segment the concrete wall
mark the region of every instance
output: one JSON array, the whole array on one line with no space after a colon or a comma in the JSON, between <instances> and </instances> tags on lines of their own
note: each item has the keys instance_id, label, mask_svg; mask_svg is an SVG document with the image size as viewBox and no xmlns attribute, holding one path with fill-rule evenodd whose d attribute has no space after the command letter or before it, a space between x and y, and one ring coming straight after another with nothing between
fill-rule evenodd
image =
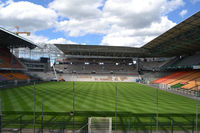
<instances>
[{"instance_id":1,"label":"concrete wall","mask_svg":"<svg viewBox=\"0 0 200 133\"><path fill-rule=\"evenodd\" d=\"M58 76L61 78L62 78L66 81L86 81L101 82L136 82L136 79L140 78L136 75L110 75L112 74L104 75L88 74L78 74L80 75L73 74L75 75L71 74L63 74Z\"/></svg>"}]
</instances>

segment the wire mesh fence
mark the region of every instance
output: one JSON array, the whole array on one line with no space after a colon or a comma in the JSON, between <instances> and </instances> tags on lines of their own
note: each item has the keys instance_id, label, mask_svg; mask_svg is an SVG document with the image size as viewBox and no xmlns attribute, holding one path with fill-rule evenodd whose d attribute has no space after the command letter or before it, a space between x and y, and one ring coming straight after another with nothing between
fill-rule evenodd
<instances>
[{"instance_id":1,"label":"wire mesh fence","mask_svg":"<svg viewBox=\"0 0 200 133\"><path fill-rule=\"evenodd\" d=\"M1 126L2 132L14 131L19 132L25 132L25 133L29 130L33 132L42 132L40 133L47 132L58 132L63 133L68 131L81 132L88 132L88 120L89 114L93 113L97 117L107 117L112 118L112 131L125 132L137 132L141 131L146 132L156 132L157 128L157 121L156 114L142 114L122 113L118 113L117 121L114 112L103 112L106 114L111 114L107 116L101 114L101 115L95 112L75 112L76 115L72 116L71 117L70 112L62 112L58 113L52 112L36 112L35 118L34 117L32 112L3 112L1 118ZM196 128L196 114L165 114L161 115L161 113L158 120L158 131L173 132L180 131L185 132L189 132L194 133ZM74 116L74 121L72 120ZM35 119L35 123L34 124L34 119ZM200 122L198 119L198 123Z\"/></svg>"}]
</instances>

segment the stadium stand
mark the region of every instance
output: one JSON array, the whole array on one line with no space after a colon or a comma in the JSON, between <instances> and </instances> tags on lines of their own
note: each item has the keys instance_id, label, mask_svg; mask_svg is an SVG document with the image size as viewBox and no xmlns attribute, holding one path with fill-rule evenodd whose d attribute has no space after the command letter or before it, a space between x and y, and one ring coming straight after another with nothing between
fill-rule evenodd
<instances>
[{"instance_id":1,"label":"stadium stand","mask_svg":"<svg viewBox=\"0 0 200 133\"><path fill-rule=\"evenodd\" d=\"M177 75L167 79L166 81L160 83L167 84L168 84L175 81L176 80L178 80L185 77L185 76L190 75L190 71L182 71Z\"/></svg>"},{"instance_id":2,"label":"stadium stand","mask_svg":"<svg viewBox=\"0 0 200 133\"><path fill-rule=\"evenodd\" d=\"M26 75L22 73L14 72L16 73L6 72L1 72L0 75L1 77L0 78L3 80L25 80L29 79L29 76Z\"/></svg>"},{"instance_id":3,"label":"stadium stand","mask_svg":"<svg viewBox=\"0 0 200 133\"><path fill-rule=\"evenodd\" d=\"M174 64L179 60L179 57L172 57L170 61L169 59L169 62L168 62L161 67L161 70L164 70L168 68Z\"/></svg>"},{"instance_id":4,"label":"stadium stand","mask_svg":"<svg viewBox=\"0 0 200 133\"><path fill-rule=\"evenodd\" d=\"M169 79L173 79L176 78L181 75L185 73L183 72L176 72L170 75L168 75L164 77L158 79L152 82L153 83L163 83L169 80Z\"/></svg>"},{"instance_id":5,"label":"stadium stand","mask_svg":"<svg viewBox=\"0 0 200 133\"><path fill-rule=\"evenodd\" d=\"M141 70L144 71L159 71L166 66L168 66L169 63L170 65L170 62L174 61L174 58L141 58L139 64Z\"/></svg>"},{"instance_id":6,"label":"stadium stand","mask_svg":"<svg viewBox=\"0 0 200 133\"><path fill-rule=\"evenodd\" d=\"M174 81L175 82L167 83L172 86L178 84L178 83L183 84L187 84L188 81L198 78L200 75L200 73L199 72L195 72L191 71L190 73L186 75L182 78Z\"/></svg>"},{"instance_id":7,"label":"stadium stand","mask_svg":"<svg viewBox=\"0 0 200 133\"><path fill-rule=\"evenodd\" d=\"M197 54L196 54L192 56L188 56L183 58L177 65L178 66L183 66L192 65L196 65L200 64L200 59L199 61L200 57L200 53L199 53Z\"/></svg>"},{"instance_id":8,"label":"stadium stand","mask_svg":"<svg viewBox=\"0 0 200 133\"><path fill-rule=\"evenodd\" d=\"M22 62L27 69L27 71L32 72L48 72L50 69L50 60L51 59L42 57L39 59L33 59L19 58L20 62Z\"/></svg>"},{"instance_id":9,"label":"stadium stand","mask_svg":"<svg viewBox=\"0 0 200 133\"><path fill-rule=\"evenodd\" d=\"M111 59L103 58L94 58L90 57L92 58L73 58L65 59L56 62L58 63L55 64L55 68L57 71L61 71L64 73L76 73L83 74L83 73L87 74L96 73L107 74L118 73L118 74L122 73L129 74L136 73L136 67L133 63L132 59L128 58L129 59L115 59L109 58Z\"/></svg>"},{"instance_id":10,"label":"stadium stand","mask_svg":"<svg viewBox=\"0 0 200 133\"><path fill-rule=\"evenodd\" d=\"M39 72L31 71L29 72L30 76L32 76L38 78L44 81L49 81L53 79L55 79L55 75L52 71L46 72Z\"/></svg>"},{"instance_id":11,"label":"stadium stand","mask_svg":"<svg viewBox=\"0 0 200 133\"><path fill-rule=\"evenodd\" d=\"M200 63L200 59L199 61L200 55L200 54L198 51L196 54L192 55L188 56L190 55L184 55L177 57L170 62L163 66L163 69L178 69L182 68L183 69L187 68L191 68L195 65L199 65Z\"/></svg>"},{"instance_id":12,"label":"stadium stand","mask_svg":"<svg viewBox=\"0 0 200 133\"><path fill-rule=\"evenodd\" d=\"M22 73L11 73L16 79L23 80L29 79L30 78L26 75Z\"/></svg>"},{"instance_id":13,"label":"stadium stand","mask_svg":"<svg viewBox=\"0 0 200 133\"><path fill-rule=\"evenodd\" d=\"M22 37L18 36L12 32L6 30L0 27L0 37L1 35L0 42L1 46L0 47L0 89L14 86L19 85L23 85L31 82L30 79L31 81L30 77L26 74L27 69L21 61L13 54L14 48L26 47L30 49L32 49L36 47L36 45L32 42Z\"/></svg>"},{"instance_id":14,"label":"stadium stand","mask_svg":"<svg viewBox=\"0 0 200 133\"><path fill-rule=\"evenodd\" d=\"M155 80L151 83L156 84L164 84L168 85L172 88L178 88L185 89L189 90L195 87L196 82L200 82L200 71L179 71L181 72L176 72L167 76L165 76L156 80Z\"/></svg>"},{"instance_id":15,"label":"stadium stand","mask_svg":"<svg viewBox=\"0 0 200 133\"><path fill-rule=\"evenodd\" d=\"M195 87L196 85L196 81L198 85L200 82L200 78L199 78L194 81L189 81L188 84L182 86L181 88L186 89L191 89Z\"/></svg>"},{"instance_id":16,"label":"stadium stand","mask_svg":"<svg viewBox=\"0 0 200 133\"><path fill-rule=\"evenodd\" d=\"M8 80L0 74L0 80L3 81Z\"/></svg>"},{"instance_id":17,"label":"stadium stand","mask_svg":"<svg viewBox=\"0 0 200 133\"><path fill-rule=\"evenodd\" d=\"M8 69L9 67L9 69L13 68L18 69L25 69L24 67L17 59L14 55L10 53L9 49L5 48L0 48L0 67L1 69L5 68L3 69Z\"/></svg>"},{"instance_id":18,"label":"stadium stand","mask_svg":"<svg viewBox=\"0 0 200 133\"><path fill-rule=\"evenodd\" d=\"M11 53L9 49L4 47L5 48L0 48L0 74L1 78L0 76L1 81L16 80L28 80L29 78L28 76L22 73L21 74L21 70L26 70L26 69L22 63L21 65L21 62ZM12 72L14 71L20 71L18 72Z\"/></svg>"}]
</instances>

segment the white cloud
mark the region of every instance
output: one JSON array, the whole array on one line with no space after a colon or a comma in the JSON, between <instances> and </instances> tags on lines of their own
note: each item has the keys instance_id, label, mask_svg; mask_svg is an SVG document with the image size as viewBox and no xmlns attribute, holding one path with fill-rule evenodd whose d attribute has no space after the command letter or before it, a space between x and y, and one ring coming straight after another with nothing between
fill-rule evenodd
<instances>
[{"instance_id":1,"label":"white cloud","mask_svg":"<svg viewBox=\"0 0 200 133\"><path fill-rule=\"evenodd\" d=\"M184 17L187 13L189 11L185 10L183 10L178 14L182 17Z\"/></svg>"},{"instance_id":2,"label":"white cloud","mask_svg":"<svg viewBox=\"0 0 200 133\"><path fill-rule=\"evenodd\" d=\"M185 5L184 1L182 0L169 0L171 1L166 0L162 7L163 13L166 14L175 10Z\"/></svg>"},{"instance_id":3,"label":"white cloud","mask_svg":"<svg viewBox=\"0 0 200 133\"><path fill-rule=\"evenodd\" d=\"M103 0L89 0L85 1L81 0L55 0L49 4L49 7L59 12L58 13L58 14L64 17L78 19L95 18L100 16L101 14L101 13L100 9L97 8L102 6L102 4Z\"/></svg>"},{"instance_id":4,"label":"white cloud","mask_svg":"<svg viewBox=\"0 0 200 133\"><path fill-rule=\"evenodd\" d=\"M77 43L70 40L64 39L66 38L60 38L62 37L54 39L49 39L48 37L42 36L40 34L40 36L33 34L29 36L23 35L22 34L23 37L28 39L32 41L38 45L41 44L46 44L44 43L49 44L77 44Z\"/></svg>"},{"instance_id":5,"label":"white cloud","mask_svg":"<svg viewBox=\"0 0 200 133\"><path fill-rule=\"evenodd\" d=\"M50 40L49 39L49 38L46 37L41 35L40 36L33 34L29 35L31 36L27 36L24 34L19 35L30 40L35 43L39 44L40 43L45 43Z\"/></svg>"},{"instance_id":6,"label":"white cloud","mask_svg":"<svg viewBox=\"0 0 200 133\"><path fill-rule=\"evenodd\" d=\"M129 28L142 28L150 26L153 22L159 22L162 16L184 5L184 4L183 0L173 0L169 1L165 0L145 0L145 2L140 0L122 0L124 1L118 0L107 0L103 9L103 12L104 16L110 23L117 24L117 25Z\"/></svg>"},{"instance_id":7,"label":"white cloud","mask_svg":"<svg viewBox=\"0 0 200 133\"><path fill-rule=\"evenodd\" d=\"M100 18L98 19L93 19L83 20L81 21L76 19L72 19L69 21L65 21L67 20L58 23L56 26L57 30L60 31L60 30L63 31L68 32L68 35L71 36L81 36L89 33L92 34L105 34L109 27L108 23L104 20Z\"/></svg>"},{"instance_id":8,"label":"white cloud","mask_svg":"<svg viewBox=\"0 0 200 133\"><path fill-rule=\"evenodd\" d=\"M49 6L52 8L57 10L59 14L69 19L59 22L56 27L58 31L62 31L66 32L70 36L77 36L75 37L82 36L88 34L100 34L105 35L101 43L105 45L113 45L136 46L140 46L168 29L175 24L170 21L166 16L166 14L175 10L179 8L184 5L183 0L146 0L145 2L140 0L107 0L103 6L102 10L100 10L96 7L102 6L102 0L93 0L95 1L90 0L82 4L84 5L74 4L81 1L79 0L72 1L68 0L54 0ZM93 7L92 5L93 15L86 13L84 8L82 6L95 4ZM166 22L170 25L163 27L156 27L156 30L152 30L155 24L164 26L163 25L164 22ZM79 13L73 11L78 9L80 9ZM63 4L59 3L63 2Z\"/></svg>"},{"instance_id":9,"label":"white cloud","mask_svg":"<svg viewBox=\"0 0 200 133\"><path fill-rule=\"evenodd\" d=\"M105 34L109 26L107 22L103 18L103 14L101 10L98 8L103 6L103 0L88 0L83 2L82 0L55 0L49 4L49 7L57 11L59 15L68 19L69 20L64 20L60 22L57 23L56 27L58 31L63 31L67 33L68 33L69 36L81 36L87 34Z\"/></svg>"},{"instance_id":10,"label":"white cloud","mask_svg":"<svg viewBox=\"0 0 200 133\"><path fill-rule=\"evenodd\" d=\"M52 27L56 22L57 20L57 15L55 11L48 8L44 8L43 6L31 3L32 2L23 1L17 2L9 1L5 3L0 3L0 25L9 28L14 28L15 26L19 26L21 30L26 31L31 31L31 32L48 28Z\"/></svg>"},{"instance_id":11,"label":"white cloud","mask_svg":"<svg viewBox=\"0 0 200 133\"><path fill-rule=\"evenodd\" d=\"M68 40L67 40L63 38L58 38L56 39L48 40L47 43L52 44L78 44L72 41Z\"/></svg>"},{"instance_id":12,"label":"white cloud","mask_svg":"<svg viewBox=\"0 0 200 133\"><path fill-rule=\"evenodd\" d=\"M119 46L132 46L139 47L145 44L153 39L157 36L163 33L163 31L165 31L169 29L175 25L175 24L166 17L162 17L161 20L161 22L156 22L152 23L149 27L138 29L128 29L117 26L113 26L111 30L103 39L101 45Z\"/></svg>"},{"instance_id":13,"label":"white cloud","mask_svg":"<svg viewBox=\"0 0 200 133\"><path fill-rule=\"evenodd\" d=\"M146 0L145 2L140 0L123 0L125 1L117 0L107 0L104 7L103 11L105 19L109 21L110 23L129 28L142 28L150 25L152 22L159 21L161 12L161 8L160 8L163 3L164 0Z\"/></svg>"},{"instance_id":14,"label":"white cloud","mask_svg":"<svg viewBox=\"0 0 200 133\"><path fill-rule=\"evenodd\" d=\"M140 0L127 0L123 1L119 0L107 0L103 10L104 12L104 17L108 20L111 25L112 23L111 29L109 30L107 35L105 35L101 43L101 45L124 46L134 46L139 47L145 44L153 39L162 33L174 26L175 24L166 17L166 14L184 5L184 2L181 0L168 1L164 0L148 0L144 2Z\"/></svg>"}]
</instances>

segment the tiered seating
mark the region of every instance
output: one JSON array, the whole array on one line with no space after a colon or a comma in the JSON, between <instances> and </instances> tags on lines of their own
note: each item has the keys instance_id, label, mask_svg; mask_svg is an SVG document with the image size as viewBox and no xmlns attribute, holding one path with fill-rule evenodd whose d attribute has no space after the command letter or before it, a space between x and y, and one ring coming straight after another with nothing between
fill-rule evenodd
<instances>
[{"instance_id":1,"label":"tiered seating","mask_svg":"<svg viewBox=\"0 0 200 133\"><path fill-rule=\"evenodd\" d=\"M199 58L200 60L200 54L194 54L196 55L186 57L180 61L177 65L177 66L181 66L192 65L198 65L200 62Z\"/></svg>"},{"instance_id":2,"label":"tiered seating","mask_svg":"<svg viewBox=\"0 0 200 133\"><path fill-rule=\"evenodd\" d=\"M0 81L3 81L8 80L6 78L1 75L0 76Z\"/></svg>"},{"instance_id":3,"label":"tiered seating","mask_svg":"<svg viewBox=\"0 0 200 133\"><path fill-rule=\"evenodd\" d=\"M10 53L9 49L4 48L0 48L0 68L24 68L23 65L22 66L12 53Z\"/></svg>"},{"instance_id":4,"label":"tiered seating","mask_svg":"<svg viewBox=\"0 0 200 133\"><path fill-rule=\"evenodd\" d=\"M11 74L17 78L15 79L24 80L29 79L29 77L28 76L21 73L13 73Z\"/></svg>"},{"instance_id":5,"label":"tiered seating","mask_svg":"<svg viewBox=\"0 0 200 133\"><path fill-rule=\"evenodd\" d=\"M1 82L5 81L20 80L25 80L29 79L29 77L19 72L13 72L13 71L17 71L25 69L24 68L24 67L17 59L9 50L10 49L4 48L0 48L0 80ZM11 71L12 70L12 73Z\"/></svg>"},{"instance_id":6,"label":"tiered seating","mask_svg":"<svg viewBox=\"0 0 200 133\"><path fill-rule=\"evenodd\" d=\"M1 72L0 75L0 79L1 81L8 80L26 80L30 78L26 75L21 73L15 73L5 72Z\"/></svg>"},{"instance_id":7,"label":"tiered seating","mask_svg":"<svg viewBox=\"0 0 200 133\"><path fill-rule=\"evenodd\" d=\"M198 82L200 81L196 82L194 87L190 89L193 91L195 91L200 90L200 82ZM196 85L197 83L197 87Z\"/></svg>"},{"instance_id":8,"label":"tiered seating","mask_svg":"<svg viewBox=\"0 0 200 133\"><path fill-rule=\"evenodd\" d=\"M172 59L172 62L164 66L165 68L172 69L180 69L191 68L195 65L200 65L200 59L199 61L200 55L200 53L197 53L191 56L185 56L181 58L178 58L180 57L174 59L173 61Z\"/></svg>"},{"instance_id":9,"label":"tiered seating","mask_svg":"<svg viewBox=\"0 0 200 133\"><path fill-rule=\"evenodd\" d=\"M183 86L181 87L185 89L190 89L194 88L198 83L199 86L200 82L200 78L196 79L196 81L189 81L188 84L187 84Z\"/></svg>"},{"instance_id":10,"label":"tiered seating","mask_svg":"<svg viewBox=\"0 0 200 133\"><path fill-rule=\"evenodd\" d=\"M108 58L103 59L93 58L86 58L88 59L82 58L71 58L69 59L64 59L63 61L59 61L59 64L55 64L55 69L59 71L60 70L64 73L70 73L75 72L81 74L90 74L95 72L96 73L102 74L119 73L125 73L127 74L136 72L136 65L134 65L132 59L118 59Z\"/></svg>"},{"instance_id":11,"label":"tiered seating","mask_svg":"<svg viewBox=\"0 0 200 133\"><path fill-rule=\"evenodd\" d=\"M192 71L185 71L181 72L177 75L162 82L162 84L168 84L175 81L180 79L188 75L190 75L190 72Z\"/></svg>"},{"instance_id":12,"label":"tiered seating","mask_svg":"<svg viewBox=\"0 0 200 133\"><path fill-rule=\"evenodd\" d=\"M180 79L170 83L168 84L172 86L178 84L179 83L183 84L187 84L187 82L197 78L200 77L200 73L198 72L192 72L188 75L187 75L184 77Z\"/></svg>"},{"instance_id":13,"label":"tiered seating","mask_svg":"<svg viewBox=\"0 0 200 133\"><path fill-rule=\"evenodd\" d=\"M167 63L170 61L168 60L166 61L156 61L142 62L141 62L140 66L141 64L141 69L144 70L158 70L159 69Z\"/></svg>"},{"instance_id":14,"label":"tiered seating","mask_svg":"<svg viewBox=\"0 0 200 133\"><path fill-rule=\"evenodd\" d=\"M170 75L168 75L164 77L158 79L152 82L153 83L162 83L168 81L169 79L173 79L178 77L179 76L183 75L185 72L180 71L182 72L177 72Z\"/></svg>"},{"instance_id":15,"label":"tiered seating","mask_svg":"<svg viewBox=\"0 0 200 133\"><path fill-rule=\"evenodd\" d=\"M157 83L170 85L173 88L191 89L195 90L196 83L200 85L200 71L184 71L182 72L177 72L172 74L158 79L152 82L153 83Z\"/></svg>"},{"instance_id":16,"label":"tiered seating","mask_svg":"<svg viewBox=\"0 0 200 133\"><path fill-rule=\"evenodd\" d=\"M14 80L16 78L14 76L7 73L0 73L0 75L7 79L8 80Z\"/></svg>"}]
</instances>

